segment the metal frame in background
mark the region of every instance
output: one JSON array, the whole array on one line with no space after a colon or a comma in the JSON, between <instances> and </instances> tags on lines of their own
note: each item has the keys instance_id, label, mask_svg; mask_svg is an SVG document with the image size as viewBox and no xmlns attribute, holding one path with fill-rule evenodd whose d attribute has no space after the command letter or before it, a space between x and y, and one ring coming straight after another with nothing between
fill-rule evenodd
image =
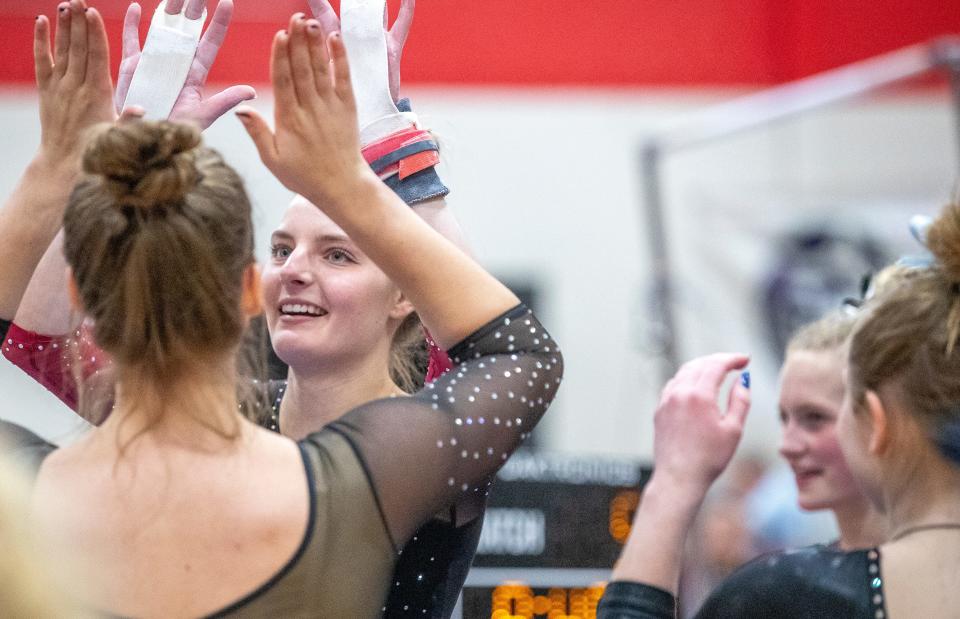
<instances>
[{"instance_id":1,"label":"metal frame in background","mask_svg":"<svg viewBox=\"0 0 960 619\"><path fill-rule=\"evenodd\" d=\"M713 106L681 125L651 137L642 144L640 158L647 237L654 281L652 316L648 339L660 358L662 383L666 383L679 366L672 276L662 194L662 164L666 156L701 146L799 114L872 92L892 84L936 70L949 73L956 124L957 144L960 149L960 36L949 36L912 46Z\"/></svg>"}]
</instances>

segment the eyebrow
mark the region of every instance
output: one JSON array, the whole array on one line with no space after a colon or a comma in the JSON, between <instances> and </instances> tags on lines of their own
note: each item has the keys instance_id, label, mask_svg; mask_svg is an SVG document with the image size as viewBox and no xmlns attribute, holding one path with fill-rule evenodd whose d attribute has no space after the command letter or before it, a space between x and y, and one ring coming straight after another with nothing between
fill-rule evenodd
<instances>
[{"instance_id":1,"label":"eyebrow","mask_svg":"<svg viewBox=\"0 0 960 619\"><path fill-rule=\"evenodd\" d=\"M346 243L353 244L350 238L345 235L335 234L326 234L315 237L315 240L320 243ZM271 236L272 239L279 239L291 241L295 240L292 234L284 230L280 229L273 232Z\"/></svg>"}]
</instances>

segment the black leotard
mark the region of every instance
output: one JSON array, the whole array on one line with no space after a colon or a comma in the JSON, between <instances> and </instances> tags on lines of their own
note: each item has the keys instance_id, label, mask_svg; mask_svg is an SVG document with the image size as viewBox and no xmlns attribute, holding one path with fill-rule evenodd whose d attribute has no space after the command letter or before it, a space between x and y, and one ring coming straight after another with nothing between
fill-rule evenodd
<instances>
[{"instance_id":1,"label":"black leotard","mask_svg":"<svg viewBox=\"0 0 960 619\"><path fill-rule=\"evenodd\" d=\"M773 553L751 561L721 583L710 595L695 617L699 619L838 618L884 619L886 613L878 548L847 552L826 546L813 546L793 551ZM674 619L676 610L676 601L670 593L644 584L620 581L609 584L598 609L598 619Z\"/></svg>"}]
</instances>

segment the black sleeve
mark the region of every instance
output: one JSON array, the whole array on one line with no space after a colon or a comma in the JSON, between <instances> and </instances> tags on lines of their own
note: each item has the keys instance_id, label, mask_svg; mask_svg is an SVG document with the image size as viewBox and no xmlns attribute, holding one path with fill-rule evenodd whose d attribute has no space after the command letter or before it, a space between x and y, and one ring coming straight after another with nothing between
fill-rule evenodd
<instances>
[{"instance_id":1,"label":"black sleeve","mask_svg":"<svg viewBox=\"0 0 960 619\"><path fill-rule=\"evenodd\" d=\"M676 612L676 601L673 595L667 591L648 585L634 582L616 581L608 584L597 610L597 619L674 619Z\"/></svg>"},{"instance_id":2,"label":"black sleeve","mask_svg":"<svg viewBox=\"0 0 960 619\"><path fill-rule=\"evenodd\" d=\"M456 504L476 504L486 494L490 479L531 431L552 402L560 384L564 360L551 337L528 309L520 305L489 323L449 351L454 368L413 396L386 399L368 403L351 411L328 427L349 439L366 470L394 545L398 547L413 534L417 527L439 511Z\"/></svg>"}]
</instances>

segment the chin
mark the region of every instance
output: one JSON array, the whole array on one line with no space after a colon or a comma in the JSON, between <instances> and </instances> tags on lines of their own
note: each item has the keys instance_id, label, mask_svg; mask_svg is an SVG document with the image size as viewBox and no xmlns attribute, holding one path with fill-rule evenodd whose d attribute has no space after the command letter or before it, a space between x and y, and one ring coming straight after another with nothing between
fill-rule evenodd
<instances>
[{"instance_id":1,"label":"chin","mask_svg":"<svg viewBox=\"0 0 960 619\"><path fill-rule=\"evenodd\" d=\"M831 508L831 504L817 501L808 501L800 500L798 503L798 507L805 512L812 512L825 510Z\"/></svg>"},{"instance_id":2,"label":"chin","mask_svg":"<svg viewBox=\"0 0 960 619\"><path fill-rule=\"evenodd\" d=\"M837 504L837 501L826 497L818 497L812 496L806 497L801 495L798 500L798 505L801 510L810 512L831 509Z\"/></svg>"},{"instance_id":3,"label":"chin","mask_svg":"<svg viewBox=\"0 0 960 619\"><path fill-rule=\"evenodd\" d=\"M319 348L304 341L304 338L281 332L272 342L274 351L279 359L295 370L317 364L325 355L319 352Z\"/></svg>"}]
</instances>

